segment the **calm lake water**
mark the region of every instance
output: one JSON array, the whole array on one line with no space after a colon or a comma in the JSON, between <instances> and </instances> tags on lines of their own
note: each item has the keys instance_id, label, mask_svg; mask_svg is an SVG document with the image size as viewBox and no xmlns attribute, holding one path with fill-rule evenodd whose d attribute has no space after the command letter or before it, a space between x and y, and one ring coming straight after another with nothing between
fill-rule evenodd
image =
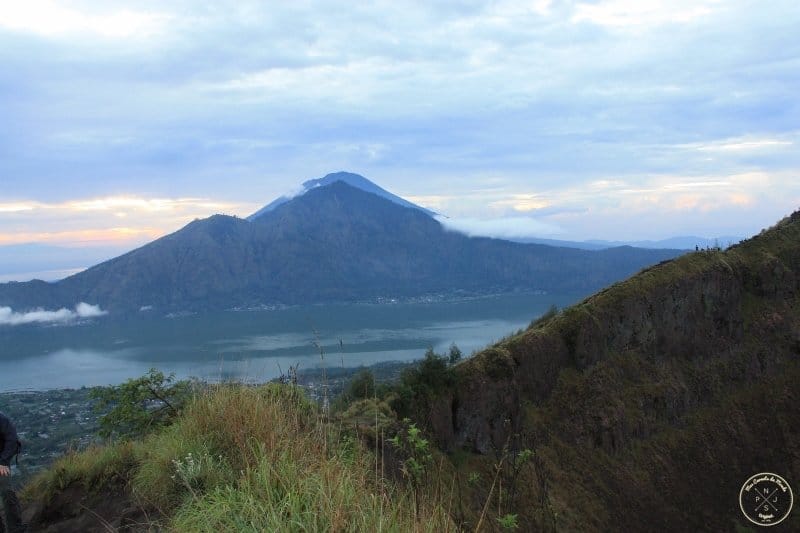
<instances>
[{"instance_id":1,"label":"calm lake water","mask_svg":"<svg viewBox=\"0 0 800 533\"><path fill-rule=\"evenodd\" d=\"M184 377L192 376L212 380L233 378L254 381L270 380L297 363L303 370L323 365L315 341L323 345L324 365L353 367L387 361L408 361L421 358L428 347L444 353L453 341L467 355L526 325L553 304L563 307L579 300L581 295L514 294L448 302L377 304L348 304L305 306L277 310L227 311L169 318L149 312L124 320L110 316L67 325L40 325L0 326L0 391L33 390L114 384L142 374L152 367Z\"/></svg>"}]
</instances>

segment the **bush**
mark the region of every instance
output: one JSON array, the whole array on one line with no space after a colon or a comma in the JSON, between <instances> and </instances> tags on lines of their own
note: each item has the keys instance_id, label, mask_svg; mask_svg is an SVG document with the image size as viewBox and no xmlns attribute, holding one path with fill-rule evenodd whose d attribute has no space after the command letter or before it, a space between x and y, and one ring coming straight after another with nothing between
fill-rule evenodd
<instances>
[{"instance_id":1,"label":"bush","mask_svg":"<svg viewBox=\"0 0 800 533\"><path fill-rule=\"evenodd\" d=\"M375 395L376 391L375 386L375 379L371 371L366 369L361 371L353 377L344 393L349 400L357 400L371 398Z\"/></svg>"},{"instance_id":2,"label":"bush","mask_svg":"<svg viewBox=\"0 0 800 533\"><path fill-rule=\"evenodd\" d=\"M464 355L454 342L450 347L446 355L438 354L431 348L426 351L423 359L404 369L396 383L377 383L372 372L367 369L358 372L350 381L344 390L334 401L334 411L339 413L341 419L351 418L348 413L352 414L351 406L366 400L377 399L379 404L388 405L401 418L414 416L416 410L421 409L432 399L456 385L456 374L452 368Z\"/></svg>"},{"instance_id":3,"label":"bush","mask_svg":"<svg viewBox=\"0 0 800 533\"><path fill-rule=\"evenodd\" d=\"M532 329L543 326L549 322L553 318L558 315L559 311L557 306L553 304L549 307L547 311L537 318L532 321L529 326L529 329Z\"/></svg>"},{"instance_id":4,"label":"bush","mask_svg":"<svg viewBox=\"0 0 800 533\"><path fill-rule=\"evenodd\" d=\"M395 388L391 406L400 417L420 418L415 416L417 411L425 408L434 398L446 392L455 385L456 381L455 373L449 363L449 357L437 354L432 349L428 349L424 357L416 366L405 369L401 375L399 384Z\"/></svg>"},{"instance_id":5,"label":"bush","mask_svg":"<svg viewBox=\"0 0 800 533\"><path fill-rule=\"evenodd\" d=\"M403 383L421 391L431 392L451 386L454 382L454 375L448 364L448 359L441 355L435 353L432 349L428 349L424 357L415 368L407 369L402 375L401 380Z\"/></svg>"}]
</instances>

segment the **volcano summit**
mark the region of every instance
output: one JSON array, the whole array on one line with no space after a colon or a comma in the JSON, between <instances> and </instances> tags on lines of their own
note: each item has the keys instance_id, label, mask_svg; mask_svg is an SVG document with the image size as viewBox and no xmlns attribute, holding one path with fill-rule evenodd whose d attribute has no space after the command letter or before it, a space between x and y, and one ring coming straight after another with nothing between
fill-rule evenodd
<instances>
[{"instance_id":1,"label":"volcano summit","mask_svg":"<svg viewBox=\"0 0 800 533\"><path fill-rule=\"evenodd\" d=\"M73 307L79 302L86 302L114 313L153 309L157 311L220 309L247 306L373 300L383 298L406 298L427 295L483 294L525 290L590 292L624 278L649 265L680 255L678 250L650 250L622 247L591 251L468 236L445 229L432 212L392 194L359 175L341 172L306 182L300 194L275 200L246 219L222 215L194 221L181 229L130 252L52 284L41 281L0 284L0 305L19 311L37 308Z\"/></svg>"}]
</instances>

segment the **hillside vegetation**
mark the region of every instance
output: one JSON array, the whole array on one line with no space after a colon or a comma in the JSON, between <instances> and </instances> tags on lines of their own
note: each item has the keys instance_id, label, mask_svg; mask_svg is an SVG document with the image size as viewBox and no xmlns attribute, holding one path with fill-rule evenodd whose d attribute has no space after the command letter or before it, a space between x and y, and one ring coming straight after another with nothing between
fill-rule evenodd
<instances>
[{"instance_id":1,"label":"hillside vegetation","mask_svg":"<svg viewBox=\"0 0 800 533\"><path fill-rule=\"evenodd\" d=\"M456 367L456 385L441 392L425 414L425 421L440 445L459 458L458 476L490 475L504 461L502 478L515 479L516 495L502 503L496 490L492 500L500 512L513 503L525 530L731 531L748 525L738 507L738 492L744 480L756 472L773 471L799 483L800 477L800 236L800 211L763 233L728 250L699 251L650 268L532 326L528 330L492 346ZM525 449L536 456L530 467L516 473L507 465ZM487 488L479 483L473 491L473 513L479 512ZM795 513L776 530L800 530L800 514Z\"/></svg>"},{"instance_id":2,"label":"hillside vegetation","mask_svg":"<svg viewBox=\"0 0 800 533\"><path fill-rule=\"evenodd\" d=\"M296 386L273 384L255 388L241 385L225 385L197 395L173 423L139 440L120 442L69 454L28 484L23 495L29 503L27 512L33 531L107 531L114 528L137 531L219 532L224 531L417 531L444 532L456 529L433 493L423 499L402 482L387 481L381 462L354 434L323 420L319 411Z\"/></svg>"}]
</instances>

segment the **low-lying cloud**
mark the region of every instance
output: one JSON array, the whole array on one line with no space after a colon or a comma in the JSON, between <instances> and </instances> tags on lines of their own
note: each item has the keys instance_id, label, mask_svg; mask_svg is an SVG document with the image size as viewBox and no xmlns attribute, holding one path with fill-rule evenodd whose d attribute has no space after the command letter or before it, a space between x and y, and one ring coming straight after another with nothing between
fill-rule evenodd
<instances>
[{"instance_id":1,"label":"low-lying cloud","mask_svg":"<svg viewBox=\"0 0 800 533\"><path fill-rule=\"evenodd\" d=\"M448 230L463 233L469 236L481 236L508 239L531 238L556 235L564 231L557 226L528 217L509 217L489 219L467 218L449 218L437 215L436 219Z\"/></svg>"},{"instance_id":2,"label":"low-lying cloud","mask_svg":"<svg viewBox=\"0 0 800 533\"><path fill-rule=\"evenodd\" d=\"M106 315L107 311L102 310L99 306L82 302L77 304L73 310L65 308L61 308L57 310L49 310L39 309L22 313L13 311L11 307L0 307L0 326L5 325L18 325L36 323L66 323L81 319L97 317Z\"/></svg>"}]
</instances>

